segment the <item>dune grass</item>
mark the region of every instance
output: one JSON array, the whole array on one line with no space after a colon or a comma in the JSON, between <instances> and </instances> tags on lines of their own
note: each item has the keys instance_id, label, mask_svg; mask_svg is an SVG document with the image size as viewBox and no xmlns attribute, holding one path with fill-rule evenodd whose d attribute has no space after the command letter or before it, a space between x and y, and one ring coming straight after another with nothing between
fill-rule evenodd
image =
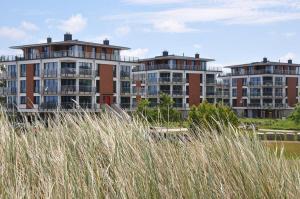
<instances>
[{"instance_id":1,"label":"dune grass","mask_svg":"<svg viewBox=\"0 0 300 199\"><path fill-rule=\"evenodd\" d=\"M187 142L163 140L158 141L150 139L148 125L137 120L124 121L111 114L104 114L97 116L86 114L58 114L52 119L47 122L47 129L43 123L37 122L33 124L25 123L25 128L17 131L9 122L6 116L3 112L0 116L0 198L299 198L300 192L300 162L296 160L286 160L283 155L277 156L257 140L243 135L233 127L222 127L223 133L216 132L212 129L196 129L196 137Z\"/></svg>"}]
</instances>

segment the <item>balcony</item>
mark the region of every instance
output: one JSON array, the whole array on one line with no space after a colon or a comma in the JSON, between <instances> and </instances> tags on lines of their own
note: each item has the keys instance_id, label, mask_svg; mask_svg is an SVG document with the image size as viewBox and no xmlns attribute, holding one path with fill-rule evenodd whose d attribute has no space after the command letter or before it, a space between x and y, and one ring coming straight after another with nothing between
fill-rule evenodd
<instances>
[{"instance_id":1,"label":"balcony","mask_svg":"<svg viewBox=\"0 0 300 199\"><path fill-rule=\"evenodd\" d=\"M44 102L46 103L42 103L39 107L40 110L54 110L58 109L58 103L56 102Z\"/></svg>"},{"instance_id":2,"label":"balcony","mask_svg":"<svg viewBox=\"0 0 300 199\"><path fill-rule=\"evenodd\" d=\"M175 84L179 83L177 84L184 84L186 82L185 79L184 79L181 77L173 77L172 80L173 83Z\"/></svg>"},{"instance_id":3,"label":"balcony","mask_svg":"<svg viewBox=\"0 0 300 199\"><path fill-rule=\"evenodd\" d=\"M206 79L206 84L209 85L216 85L217 83L215 79Z\"/></svg>"},{"instance_id":4,"label":"balcony","mask_svg":"<svg viewBox=\"0 0 300 199\"><path fill-rule=\"evenodd\" d=\"M121 71L120 74L120 79L123 80L130 80L130 72Z\"/></svg>"},{"instance_id":5,"label":"balcony","mask_svg":"<svg viewBox=\"0 0 300 199\"><path fill-rule=\"evenodd\" d=\"M144 88L140 88L138 89L134 88L132 94L135 95L145 95L146 93L145 89Z\"/></svg>"},{"instance_id":6,"label":"balcony","mask_svg":"<svg viewBox=\"0 0 300 199\"><path fill-rule=\"evenodd\" d=\"M250 98L260 98L261 97L261 93L260 92L258 93L253 92L255 93L250 93Z\"/></svg>"},{"instance_id":7,"label":"balcony","mask_svg":"<svg viewBox=\"0 0 300 199\"><path fill-rule=\"evenodd\" d=\"M147 94L149 96L156 96L160 93L156 90L149 90Z\"/></svg>"},{"instance_id":8,"label":"balcony","mask_svg":"<svg viewBox=\"0 0 300 199\"><path fill-rule=\"evenodd\" d=\"M79 76L82 77L93 77L93 70L91 69L84 69L80 68L79 71Z\"/></svg>"},{"instance_id":9,"label":"balcony","mask_svg":"<svg viewBox=\"0 0 300 199\"><path fill-rule=\"evenodd\" d=\"M131 105L130 103L120 103L120 107L123 109L130 109Z\"/></svg>"},{"instance_id":10,"label":"balcony","mask_svg":"<svg viewBox=\"0 0 300 199\"><path fill-rule=\"evenodd\" d=\"M263 92L263 97L273 97L273 92Z\"/></svg>"},{"instance_id":11,"label":"balcony","mask_svg":"<svg viewBox=\"0 0 300 199\"><path fill-rule=\"evenodd\" d=\"M205 67L189 65L174 65L163 64L159 65L148 65L144 67L135 67L133 70L133 72L143 71L160 70L180 70L185 71L183 70L194 71L203 71L218 72L222 72L222 68L216 67Z\"/></svg>"},{"instance_id":12,"label":"balcony","mask_svg":"<svg viewBox=\"0 0 300 199\"><path fill-rule=\"evenodd\" d=\"M183 96L183 91L181 90L173 90L173 96Z\"/></svg>"},{"instance_id":13,"label":"balcony","mask_svg":"<svg viewBox=\"0 0 300 199\"><path fill-rule=\"evenodd\" d=\"M160 77L159 80L160 83L163 84L167 84L171 83L171 81L170 77Z\"/></svg>"},{"instance_id":14,"label":"balcony","mask_svg":"<svg viewBox=\"0 0 300 199\"><path fill-rule=\"evenodd\" d=\"M82 94L89 94L95 92L95 88L91 86L83 85L79 85L79 93Z\"/></svg>"},{"instance_id":15,"label":"balcony","mask_svg":"<svg viewBox=\"0 0 300 199\"><path fill-rule=\"evenodd\" d=\"M206 95L206 97L210 98L214 98L215 96L215 92L207 92Z\"/></svg>"},{"instance_id":16,"label":"balcony","mask_svg":"<svg viewBox=\"0 0 300 199\"><path fill-rule=\"evenodd\" d=\"M62 85L61 88L61 94L67 94L65 95L72 94L76 94L77 92L76 85Z\"/></svg>"},{"instance_id":17,"label":"balcony","mask_svg":"<svg viewBox=\"0 0 300 199\"><path fill-rule=\"evenodd\" d=\"M238 76L255 75L270 74L287 75L299 75L300 73L295 70L272 70L274 71L266 70L257 70L253 71L242 71L244 72L239 71L230 73L228 73L222 76Z\"/></svg>"},{"instance_id":18,"label":"balcony","mask_svg":"<svg viewBox=\"0 0 300 199\"><path fill-rule=\"evenodd\" d=\"M76 77L76 68L61 68L61 77L72 77L72 78Z\"/></svg>"},{"instance_id":19,"label":"balcony","mask_svg":"<svg viewBox=\"0 0 300 199\"><path fill-rule=\"evenodd\" d=\"M131 95L130 87L121 87L120 92L121 95Z\"/></svg>"},{"instance_id":20,"label":"balcony","mask_svg":"<svg viewBox=\"0 0 300 199\"><path fill-rule=\"evenodd\" d=\"M169 95L171 94L171 91L169 90L160 90L160 94L164 94Z\"/></svg>"},{"instance_id":21,"label":"balcony","mask_svg":"<svg viewBox=\"0 0 300 199\"><path fill-rule=\"evenodd\" d=\"M258 82L250 82L248 83L249 87L260 87L261 86L261 82L257 81Z\"/></svg>"},{"instance_id":22,"label":"balcony","mask_svg":"<svg viewBox=\"0 0 300 199\"><path fill-rule=\"evenodd\" d=\"M263 81L263 86L273 86L273 81Z\"/></svg>"},{"instance_id":23,"label":"balcony","mask_svg":"<svg viewBox=\"0 0 300 199\"><path fill-rule=\"evenodd\" d=\"M31 54L30 56L24 57L24 55L10 56L1 56L0 58L0 62L12 62L16 61L33 60L45 59L60 58L66 58L64 57L73 58L91 59L102 60L114 61L125 62L132 62L136 63L139 62L139 59L134 57L121 56L112 54L104 53L98 53L79 51L64 50L62 51L53 51L49 53L45 53Z\"/></svg>"},{"instance_id":24,"label":"balcony","mask_svg":"<svg viewBox=\"0 0 300 199\"><path fill-rule=\"evenodd\" d=\"M16 72L12 72L6 73L8 72L2 72L0 75L0 80L15 79L16 79L17 75L17 73Z\"/></svg>"}]
</instances>

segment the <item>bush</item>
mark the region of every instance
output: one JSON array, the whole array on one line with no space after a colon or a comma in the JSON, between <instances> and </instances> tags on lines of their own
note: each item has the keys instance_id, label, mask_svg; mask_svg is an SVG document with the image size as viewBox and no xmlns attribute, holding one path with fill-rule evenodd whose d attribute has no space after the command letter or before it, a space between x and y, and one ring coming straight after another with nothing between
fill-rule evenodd
<instances>
[{"instance_id":1,"label":"bush","mask_svg":"<svg viewBox=\"0 0 300 199\"><path fill-rule=\"evenodd\" d=\"M292 113L289 117L289 119L290 119L296 123L300 123L300 104L297 104L297 105Z\"/></svg>"},{"instance_id":2,"label":"bush","mask_svg":"<svg viewBox=\"0 0 300 199\"><path fill-rule=\"evenodd\" d=\"M212 127L216 127L220 125L221 122L222 124L223 125L227 126L230 124L234 126L236 126L240 123L235 113L228 107L221 104L216 104L216 105L205 102L203 103L202 103L198 106L193 106L190 111L189 114L189 122L191 127L196 126Z\"/></svg>"}]
</instances>

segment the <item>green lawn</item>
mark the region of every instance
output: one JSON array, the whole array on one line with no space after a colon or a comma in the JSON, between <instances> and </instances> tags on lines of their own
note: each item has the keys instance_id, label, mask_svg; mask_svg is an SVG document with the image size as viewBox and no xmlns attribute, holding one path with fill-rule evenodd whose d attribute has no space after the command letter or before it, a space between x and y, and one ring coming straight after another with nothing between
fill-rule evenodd
<instances>
[{"instance_id":1,"label":"green lawn","mask_svg":"<svg viewBox=\"0 0 300 199\"><path fill-rule=\"evenodd\" d=\"M240 120L242 121L240 122L250 124L255 124L258 128L263 129L268 129L287 130L300 130L300 124L296 124L296 123L288 119L284 120L278 119L256 119L248 118L244 118Z\"/></svg>"}]
</instances>

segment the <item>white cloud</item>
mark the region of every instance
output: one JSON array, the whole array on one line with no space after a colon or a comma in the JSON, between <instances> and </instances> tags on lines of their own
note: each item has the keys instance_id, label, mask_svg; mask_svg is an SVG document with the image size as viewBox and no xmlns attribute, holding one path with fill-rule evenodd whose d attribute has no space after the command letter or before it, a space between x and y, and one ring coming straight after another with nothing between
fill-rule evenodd
<instances>
[{"instance_id":1,"label":"white cloud","mask_svg":"<svg viewBox=\"0 0 300 199\"><path fill-rule=\"evenodd\" d=\"M280 58L281 63L282 62L286 62L290 59L294 60L297 56L296 55L295 53L289 52L288 53L284 55L281 57Z\"/></svg>"},{"instance_id":2,"label":"white cloud","mask_svg":"<svg viewBox=\"0 0 300 199\"><path fill-rule=\"evenodd\" d=\"M123 56L134 57L141 58L145 58L147 53L149 52L149 49L145 48L137 48L137 49L122 51L121 50L121 55Z\"/></svg>"},{"instance_id":3,"label":"white cloud","mask_svg":"<svg viewBox=\"0 0 300 199\"><path fill-rule=\"evenodd\" d=\"M120 26L122 27L118 27L115 31L116 34L118 35L125 36L123 35L128 35L129 34L131 30L129 26Z\"/></svg>"},{"instance_id":4,"label":"white cloud","mask_svg":"<svg viewBox=\"0 0 300 199\"><path fill-rule=\"evenodd\" d=\"M61 21L59 25L58 24L58 28L66 32L76 33L81 31L86 27L87 23L87 19L82 16L81 14L77 14L72 16L68 19L64 21Z\"/></svg>"},{"instance_id":5,"label":"white cloud","mask_svg":"<svg viewBox=\"0 0 300 199\"><path fill-rule=\"evenodd\" d=\"M21 29L12 27L8 27L4 26L5 27L0 27L0 37L1 37L13 40L18 40L26 38L27 36L26 32Z\"/></svg>"},{"instance_id":6,"label":"white cloud","mask_svg":"<svg viewBox=\"0 0 300 199\"><path fill-rule=\"evenodd\" d=\"M29 31L38 31L39 30L38 26L32 23L27 21L23 21L21 24L21 28L24 30Z\"/></svg>"},{"instance_id":7,"label":"white cloud","mask_svg":"<svg viewBox=\"0 0 300 199\"><path fill-rule=\"evenodd\" d=\"M188 1L190 0L122 0L125 2L135 4L164 4L179 3L183 3Z\"/></svg>"},{"instance_id":8,"label":"white cloud","mask_svg":"<svg viewBox=\"0 0 300 199\"><path fill-rule=\"evenodd\" d=\"M139 12L132 14L126 14L104 17L103 20L113 20L128 21L134 24L141 24L148 27L150 23L150 29L165 32L189 32L195 29L191 28L191 27L198 23L213 22L220 22L227 25L239 24L239 25L262 24L274 23L295 20L300 20L300 7L292 6L299 0L210 0L208 4L200 3L187 4L181 7L150 12ZM189 1L193 3L193 0Z\"/></svg>"}]
</instances>

